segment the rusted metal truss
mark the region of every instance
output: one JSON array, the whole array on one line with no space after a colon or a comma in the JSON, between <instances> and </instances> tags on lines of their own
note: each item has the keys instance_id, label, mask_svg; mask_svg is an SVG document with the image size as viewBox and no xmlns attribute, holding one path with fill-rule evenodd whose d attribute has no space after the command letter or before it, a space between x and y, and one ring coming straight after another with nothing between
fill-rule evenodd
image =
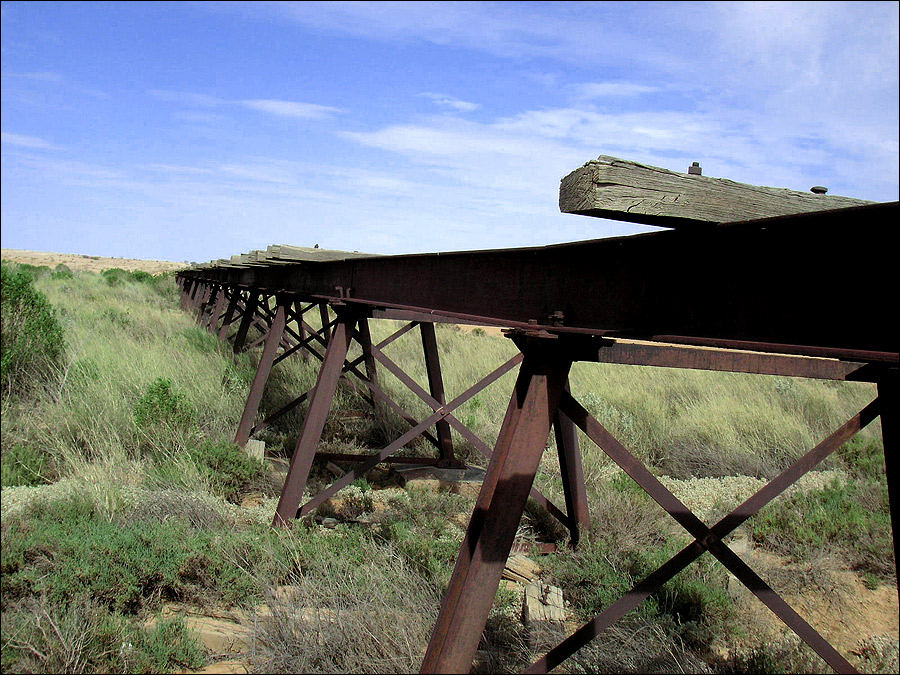
<instances>
[{"instance_id":1,"label":"rusted metal truss","mask_svg":"<svg viewBox=\"0 0 900 675\"><path fill-rule=\"evenodd\" d=\"M542 248L391 257L336 254L268 260L262 252L181 272L182 308L195 313L199 324L223 340L232 340L234 352L262 345L259 364L235 438L240 445L297 405L309 403L272 525L282 525L310 511L379 463L406 461L456 467L451 429L490 459L487 470L421 669L423 673L469 671L527 500L533 497L570 529L573 546L590 518L578 443L578 428L607 454L694 538L688 546L531 666L529 672L548 672L708 551L838 672L855 672L851 665L723 542L726 536L880 415L892 520L896 524L898 344L895 322L885 307L887 288L893 288L886 224L896 222L898 203L892 203L713 227L697 232L670 232ZM575 399L567 387L570 366L579 361L726 371L877 383L878 397L718 523L707 526L682 503ZM433 323L438 320L506 326L520 353L447 402ZM341 377L375 406L384 406L403 417L410 429L369 456L316 453L327 415ZM518 374L499 435L491 448L453 414L467 400L518 366ZM272 368L292 354L321 361L316 386L258 421L259 405ZM565 497L565 509L553 505L532 485L551 431L555 434ZM386 346L418 327L429 385L425 389L385 353ZM357 462L355 467L318 494L302 502L311 468L317 458ZM377 367L389 371L433 411L418 421L393 400L378 381ZM368 321L378 318L404 319L409 322L378 344L372 344ZM394 453L420 436L436 448L436 457L402 458ZM853 274L833 274L834 262L847 259ZM322 328L311 327L305 315L317 309ZM349 359L351 343L361 346L362 356ZM247 343L253 326L260 336Z\"/></svg>"}]
</instances>

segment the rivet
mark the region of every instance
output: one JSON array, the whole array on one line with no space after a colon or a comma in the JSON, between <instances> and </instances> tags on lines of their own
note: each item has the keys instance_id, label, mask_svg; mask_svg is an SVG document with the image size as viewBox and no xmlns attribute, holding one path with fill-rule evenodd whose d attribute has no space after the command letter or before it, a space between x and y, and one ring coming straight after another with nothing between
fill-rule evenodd
<instances>
[{"instance_id":1,"label":"rivet","mask_svg":"<svg viewBox=\"0 0 900 675\"><path fill-rule=\"evenodd\" d=\"M810 191L815 194L826 194L828 190L828 188L823 186L814 186L810 188Z\"/></svg>"}]
</instances>

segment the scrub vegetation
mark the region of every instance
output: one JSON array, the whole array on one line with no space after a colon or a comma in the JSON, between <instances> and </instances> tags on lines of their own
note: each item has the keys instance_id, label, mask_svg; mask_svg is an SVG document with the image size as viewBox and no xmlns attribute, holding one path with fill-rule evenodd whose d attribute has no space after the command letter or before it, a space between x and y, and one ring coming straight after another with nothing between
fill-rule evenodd
<instances>
[{"instance_id":1,"label":"scrub vegetation","mask_svg":"<svg viewBox=\"0 0 900 675\"><path fill-rule=\"evenodd\" d=\"M398 488L393 472L379 468L286 529L269 528L288 457L306 410L302 404L263 430L267 459L254 459L232 443L259 352L236 355L180 310L173 275L114 269L96 273L4 263L2 269L2 672L173 672L198 669L223 655L206 651L182 616L165 611L173 602L199 610L241 612L251 639L247 664L258 672L414 672L418 669L475 500L470 494ZM573 395L656 474L682 480L739 476L768 480L875 397L871 384L576 363L570 377ZM816 672L825 666L802 647L757 639L731 592L727 571L706 554L565 665L576 672ZM835 480L779 498L734 535L788 564L834 559L872 589L895 583L880 430L877 421L824 463ZM592 617L689 542L686 533L582 435L581 444L593 525L575 552L567 549L566 532L531 507L520 525L520 539L558 543L558 552L533 556L543 569L543 580L563 588L573 626ZM551 625L526 627L519 619L520 597L503 585L496 597L475 668L483 673L523 670L566 628ZM355 390L341 384L322 439L326 452L352 452L383 446L409 427L384 407L377 414ZM516 353L507 339L440 324L436 327L448 400ZM496 438L515 375L513 371L460 407L456 415L490 446ZM273 412L315 383L317 361L293 357L274 367L261 412ZM427 382L418 336L413 331L384 350L420 383ZM552 436L537 483L554 502L564 502ZM430 411L383 367L378 379L418 419ZM455 434L458 455L473 465L487 465L480 453ZM854 662L866 671L897 667L881 653ZM401 324L372 322L373 339L382 340ZM310 490L334 479L326 468L315 465ZM420 441L400 451L418 455L429 452ZM737 504L714 503L720 516Z\"/></svg>"}]
</instances>

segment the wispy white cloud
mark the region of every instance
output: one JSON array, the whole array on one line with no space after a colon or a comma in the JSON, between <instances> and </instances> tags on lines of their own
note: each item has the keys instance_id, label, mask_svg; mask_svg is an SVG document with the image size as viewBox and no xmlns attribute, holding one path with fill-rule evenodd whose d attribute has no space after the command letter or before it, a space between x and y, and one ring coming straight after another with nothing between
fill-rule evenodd
<instances>
[{"instance_id":1,"label":"wispy white cloud","mask_svg":"<svg viewBox=\"0 0 900 675\"><path fill-rule=\"evenodd\" d=\"M212 173L212 169L193 166L152 163L153 164L140 165L135 168L168 175L199 175Z\"/></svg>"},{"instance_id":2,"label":"wispy white cloud","mask_svg":"<svg viewBox=\"0 0 900 675\"><path fill-rule=\"evenodd\" d=\"M220 171L226 174L254 182L285 184L292 184L296 182L291 173L283 168L270 164L245 164L241 165L235 164L227 164L219 167Z\"/></svg>"},{"instance_id":3,"label":"wispy white cloud","mask_svg":"<svg viewBox=\"0 0 900 675\"><path fill-rule=\"evenodd\" d=\"M277 116L307 119L322 119L343 111L337 108L316 104L282 100L268 99L241 100L239 105L255 110L272 114Z\"/></svg>"},{"instance_id":4,"label":"wispy white cloud","mask_svg":"<svg viewBox=\"0 0 900 675\"><path fill-rule=\"evenodd\" d=\"M471 112L480 108L480 104L466 101L450 96L442 94L429 92L423 92L421 96L431 99L435 104L451 108L459 112Z\"/></svg>"},{"instance_id":5,"label":"wispy white cloud","mask_svg":"<svg viewBox=\"0 0 900 675\"><path fill-rule=\"evenodd\" d=\"M5 132L0 132L0 136L3 144L11 145L31 149L40 149L51 150L60 149L57 145L38 137L25 135L16 134Z\"/></svg>"},{"instance_id":6,"label":"wispy white cloud","mask_svg":"<svg viewBox=\"0 0 900 675\"><path fill-rule=\"evenodd\" d=\"M524 205L548 215L554 212L559 179L585 161L601 154L609 154L684 172L691 161L701 161L705 175L721 176L745 182L804 190L815 183L829 185L834 193L873 199L890 190L896 175L884 176L884 165L875 167L850 154L840 167L833 164L834 148L820 137L791 134L771 129L752 116L722 117L713 113L676 111L605 113L575 107L530 111L484 123L445 118L414 124L391 125L369 132L344 132L343 137L363 145L401 155L410 163L424 167L450 184L470 186L472 198L492 193L507 195L507 211Z\"/></svg>"},{"instance_id":7,"label":"wispy white cloud","mask_svg":"<svg viewBox=\"0 0 900 675\"><path fill-rule=\"evenodd\" d=\"M211 108L227 106L238 106L252 110L277 116L301 119L324 119L344 111L338 108L313 103L275 99L253 99L231 100L200 93L165 90L149 90L149 95L161 100L178 103L194 108ZM183 116L191 113L179 113Z\"/></svg>"},{"instance_id":8,"label":"wispy white cloud","mask_svg":"<svg viewBox=\"0 0 900 675\"><path fill-rule=\"evenodd\" d=\"M44 71L39 71L35 72L24 72L20 73L12 72L2 72L2 78L21 79L41 82L58 83L63 81L63 76L56 72Z\"/></svg>"},{"instance_id":9,"label":"wispy white cloud","mask_svg":"<svg viewBox=\"0 0 900 675\"><path fill-rule=\"evenodd\" d=\"M655 92L660 91L659 87L630 82L591 82L582 84L577 87L577 93L580 98L587 99L602 98L633 97Z\"/></svg>"},{"instance_id":10,"label":"wispy white cloud","mask_svg":"<svg viewBox=\"0 0 900 675\"><path fill-rule=\"evenodd\" d=\"M73 182L78 181L96 181L120 179L126 175L121 169L102 164L72 160L23 153L12 156L5 155L4 160L14 162L18 168L25 168L35 171L42 177Z\"/></svg>"}]
</instances>

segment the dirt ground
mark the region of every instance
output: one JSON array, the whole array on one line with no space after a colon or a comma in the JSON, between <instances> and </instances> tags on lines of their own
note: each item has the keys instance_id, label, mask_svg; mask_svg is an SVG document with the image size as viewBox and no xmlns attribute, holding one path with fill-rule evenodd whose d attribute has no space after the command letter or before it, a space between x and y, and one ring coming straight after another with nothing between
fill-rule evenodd
<instances>
[{"instance_id":1,"label":"dirt ground","mask_svg":"<svg viewBox=\"0 0 900 675\"><path fill-rule=\"evenodd\" d=\"M5 261L30 264L36 266L45 265L52 268L59 264L64 264L74 271L88 271L99 272L105 269L114 268L119 268L131 271L143 271L153 274L165 271L173 271L183 269L189 265L185 262L177 262L111 257L92 256L77 254L42 252L2 248L0 252L0 258Z\"/></svg>"}]
</instances>

